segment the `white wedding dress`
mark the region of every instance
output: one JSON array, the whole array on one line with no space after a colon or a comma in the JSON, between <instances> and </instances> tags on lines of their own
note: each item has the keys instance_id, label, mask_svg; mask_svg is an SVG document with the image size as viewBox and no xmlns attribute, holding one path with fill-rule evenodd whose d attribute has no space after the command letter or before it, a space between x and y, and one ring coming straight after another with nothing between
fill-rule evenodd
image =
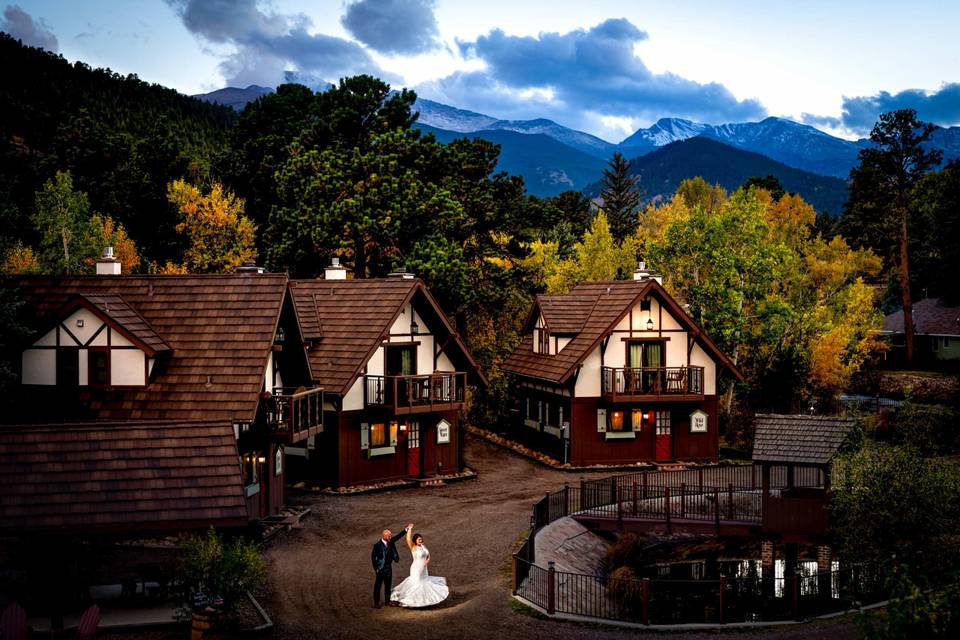
<instances>
[{"instance_id":1,"label":"white wedding dress","mask_svg":"<svg viewBox=\"0 0 960 640\"><path fill-rule=\"evenodd\" d=\"M448 597L449 591L445 578L429 576L426 561L429 557L429 552L424 545L415 546L412 552L413 560L410 569L410 575L392 590L391 600L404 607L418 608L431 606L439 603Z\"/></svg>"}]
</instances>

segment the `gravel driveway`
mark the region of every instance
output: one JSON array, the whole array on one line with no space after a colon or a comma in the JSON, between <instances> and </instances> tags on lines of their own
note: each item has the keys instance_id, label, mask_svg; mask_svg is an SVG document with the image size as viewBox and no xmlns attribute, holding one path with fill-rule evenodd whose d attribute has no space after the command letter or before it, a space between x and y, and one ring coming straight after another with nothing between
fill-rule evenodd
<instances>
[{"instance_id":1,"label":"gravel driveway","mask_svg":"<svg viewBox=\"0 0 960 640\"><path fill-rule=\"evenodd\" d=\"M441 487L397 491L357 496L330 496L291 492L287 501L313 508L302 528L280 535L265 551L269 566L269 583L261 601L276 623L274 638L415 639L503 638L507 639L558 638L635 638L653 634L543 619L517 609L510 597L510 550L529 524L532 503L542 495L580 477L540 466L468 434L465 447L466 463L478 472L480 478ZM445 576L451 589L450 598L433 610L372 609L373 574L369 559L370 549L385 526L396 532L412 520L431 551L430 575ZM857 637L852 622L838 622L732 635L736 637L819 638L838 640ZM395 584L407 575L411 556L401 542L401 561L394 571ZM690 638L719 638L717 633L683 635Z\"/></svg>"}]
</instances>

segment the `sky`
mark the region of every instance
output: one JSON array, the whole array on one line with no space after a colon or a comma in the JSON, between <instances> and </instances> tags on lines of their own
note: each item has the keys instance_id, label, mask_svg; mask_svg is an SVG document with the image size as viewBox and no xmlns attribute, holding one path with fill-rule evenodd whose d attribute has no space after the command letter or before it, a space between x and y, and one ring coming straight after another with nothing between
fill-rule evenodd
<instances>
[{"instance_id":1,"label":"sky","mask_svg":"<svg viewBox=\"0 0 960 640\"><path fill-rule=\"evenodd\" d=\"M908 106L917 109L921 118L945 126L960 125L960 3L955 0L876 1L844 0L691 0L653 1L399 0L21 0L1 5L0 30L64 56L195 94L230 86L271 86L292 80L316 87L359 72L377 75L396 87L414 88L421 97L505 119L547 118L615 142L665 116L716 124L759 120L769 116L786 117L850 139L867 135L879 113Z\"/></svg>"}]
</instances>

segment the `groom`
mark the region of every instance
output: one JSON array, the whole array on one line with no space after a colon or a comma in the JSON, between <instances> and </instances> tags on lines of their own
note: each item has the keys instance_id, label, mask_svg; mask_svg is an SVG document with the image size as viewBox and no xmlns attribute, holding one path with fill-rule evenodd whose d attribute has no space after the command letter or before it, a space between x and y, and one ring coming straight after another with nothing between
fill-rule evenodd
<instances>
[{"instance_id":1,"label":"groom","mask_svg":"<svg viewBox=\"0 0 960 640\"><path fill-rule=\"evenodd\" d=\"M390 599L392 587L392 563L399 563L399 556L395 544L404 537L412 525L408 524L403 531L394 536L389 529L383 530L381 539L373 545L371 556L372 565L376 575L373 599L375 608L380 608L380 590L382 584L385 596L385 603L389 606L394 606Z\"/></svg>"}]
</instances>

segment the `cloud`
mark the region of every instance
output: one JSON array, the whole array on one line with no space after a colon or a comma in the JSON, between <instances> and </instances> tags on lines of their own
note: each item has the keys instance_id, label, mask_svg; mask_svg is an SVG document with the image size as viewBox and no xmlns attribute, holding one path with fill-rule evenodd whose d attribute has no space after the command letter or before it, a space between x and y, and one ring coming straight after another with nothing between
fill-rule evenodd
<instances>
[{"instance_id":1,"label":"cloud","mask_svg":"<svg viewBox=\"0 0 960 640\"><path fill-rule=\"evenodd\" d=\"M43 20L36 21L25 11L17 5L7 5L3 13L3 18L0 22L0 31L4 31L25 44L30 46L42 48L55 53L59 52L59 45L58 40L49 27Z\"/></svg>"},{"instance_id":2,"label":"cloud","mask_svg":"<svg viewBox=\"0 0 960 640\"><path fill-rule=\"evenodd\" d=\"M341 77L363 73L376 75L389 81L392 77L380 69L363 47L355 42L328 35L309 33L313 21L304 14L267 13L259 9L256 0L165 0L178 13L188 31L210 43L234 46L235 51L226 56L219 68L229 84L243 86L250 84L273 86L283 81L290 71L299 77L336 80Z\"/></svg>"},{"instance_id":3,"label":"cloud","mask_svg":"<svg viewBox=\"0 0 960 640\"><path fill-rule=\"evenodd\" d=\"M457 104L469 104L474 109L488 104L494 106L497 114L512 117L529 117L534 113L561 117L568 126L590 114L595 126L597 117L630 118L636 120L654 120L664 116L673 116L713 123L759 119L766 115L766 109L755 99L739 100L720 83L701 84L671 73L653 74L633 51L635 45L648 39L648 34L625 19L610 19L587 30L580 29L565 33L542 33L534 37L509 36L498 28L472 42L458 42L461 55L481 61L486 67L478 71L457 72L445 78L422 86L422 91Z\"/></svg>"},{"instance_id":4,"label":"cloud","mask_svg":"<svg viewBox=\"0 0 960 640\"><path fill-rule=\"evenodd\" d=\"M854 134L865 135L869 133L881 114L900 109L916 109L919 119L943 126L960 125L960 83L944 83L939 90L931 92L918 89L910 89L892 94L883 90L872 96L844 97L841 117L837 118L807 114L803 114L803 121L811 124L842 128Z\"/></svg>"},{"instance_id":5,"label":"cloud","mask_svg":"<svg viewBox=\"0 0 960 640\"><path fill-rule=\"evenodd\" d=\"M441 47L438 28L433 10L435 4L433 0L359 0L348 5L345 14L341 19L341 23L353 37L379 53L388 54L419 54Z\"/></svg>"}]
</instances>

